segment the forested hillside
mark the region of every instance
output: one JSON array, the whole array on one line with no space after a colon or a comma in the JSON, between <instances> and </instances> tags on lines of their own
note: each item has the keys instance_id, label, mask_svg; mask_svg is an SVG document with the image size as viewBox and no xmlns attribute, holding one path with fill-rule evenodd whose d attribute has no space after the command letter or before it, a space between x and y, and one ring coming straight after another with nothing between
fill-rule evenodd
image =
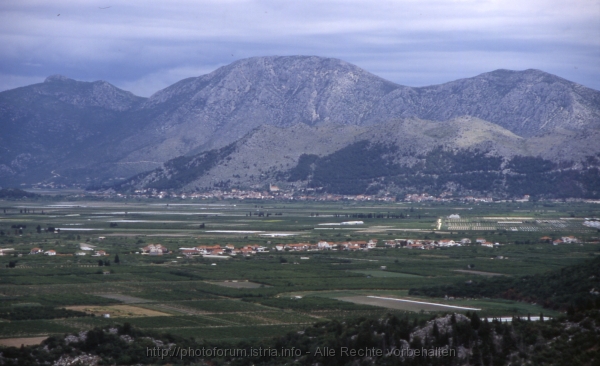
<instances>
[{"instance_id":1,"label":"forested hillside","mask_svg":"<svg viewBox=\"0 0 600 366\"><path fill-rule=\"evenodd\" d=\"M332 154L320 158L313 155L302 155L297 166L288 172L288 182L306 180L309 186L331 193L348 194L376 193L383 189L400 193L427 192L435 194L445 191L457 191L463 193L484 193L512 197L528 194L533 196L559 198L572 197L600 198L600 173L597 167L600 163L600 155L588 158L587 165L580 169L574 169L574 163L556 163L537 157L516 156L510 159L505 159L480 150L456 150L436 148L426 154L414 156L416 163L411 165L398 163L397 146L358 141Z\"/></svg>"},{"instance_id":2,"label":"forested hillside","mask_svg":"<svg viewBox=\"0 0 600 366\"><path fill-rule=\"evenodd\" d=\"M485 297L490 298L504 298L514 300L537 303L549 308L563 310L569 310L571 313L591 309L600 309L600 255L581 264L542 274L515 278L502 276L491 278L470 281L453 285L411 289L409 293L413 295L424 295L436 297L442 297L447 296L477 298Z\"/></svg>"},{"instance_id":3,"label":"forested hillside","mask_svg":"<svg viewBox=\"0 0 600 366\"><path fill-rule=\"evenodd\" d=\"M3 188L5 189L0 189L0 199L13 199L34 198L39 197L39 195L34 193L32 193L15 188Z\"/></svg>"}]
</instances>

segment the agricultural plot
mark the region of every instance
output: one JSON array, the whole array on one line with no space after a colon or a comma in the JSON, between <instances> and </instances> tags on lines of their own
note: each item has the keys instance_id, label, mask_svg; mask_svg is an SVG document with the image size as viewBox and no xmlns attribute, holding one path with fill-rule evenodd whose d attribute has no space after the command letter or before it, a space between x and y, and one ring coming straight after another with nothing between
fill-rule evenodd
<instances>
[{"instance_id":1,"label":"agricultural plot","mask_svg":"<svg viewBox=\"0 0 600 366\"><path fill-rule=\"evenodd\" d=\"M271 309L257 305L250 302L231 300L220 299L218 300L187 301L177 302L176 304L195 309L203 312L212 313L248 312L254 312L267 311Z\"/></svg>"},{"instance_id":2,"label":"agricultural plot","mask_svg":"<svg viewBox=\"0 0 600 366\"><path fill-rule=\"evenodd\" d=\"M542 312L547 315L556 316L561 313L548 309L542 309L538 306L530 304L507 300L496 299L490 300L456 299L458 300L438 299L433 300L412 297L408 298L395 295L387 295L383 294L375 295L355 295L351 296L345 296L337 297L337 299L363 305L369 305L388 309L415 312L454 312L477 311L484 316L502 316L502 314L508 314L521 316L525 316L529 314L538 314Z\"/></svg>"},{"instance_id":3,"label":"agricultural plot","mask_svg":"<svg viewBox=\"0 0 600 366\"><path fill-rule=\"evenodd\" d=\"M265 287L270 287L263 284L247 281L241 281L232 280L228 281L212 281L207 283L209 283L224 287L240 289L251 289Z\"/></svg>"},{"instance_id":4,"label":"agricultural plot","mask_svg":"<svg viewBox=\"0 0 600 366\"><path fill-rule=\"evenodd\" d=\"M49 337L42 336L44 337L15 338L0 339L0 346L15 347L26 346L37 345L41 343L43 341Z\"/></svg>"},{"instance_id":5,"label":"agricultural plot","mask_svg":"<svg viewBox=\"0 0 600 366\"><path fill-rule=\"evenodd\" d=\"M61 334L78 331L79 327L74 327L67 324L50 320L29 320L25 321L0 322L0 338L19 338L45 336L55 334Z\"/></svg>"},{"instance_id":6,"label":"agricultural plot","mask_svg":"<svg viewBox=\"0 0 600 366\"><path fill-rule=\"evenodd\" d=\"M97 294L97 296L104 297L104 298L116 300L121 302L129 304L140 303L144 303L151 302L151 300L149 300L133 296L116 293L112 294Z\"/></svg>"},{"instance_id":7,"label":"agricultural plot","mask_svg":"<svg viewBox=\"0 0 600 366\"><path fill-rule=\"evenodd\" d=\"M583 224L585 220L582 218L571 218L545 219L535 218L540 215L535 213L535 216L521 217L472 217L468 219L454 219L446 218L442 220L441 228L453 231L493 231L497 230L501 231L524 232L557 232L568 231L572 233L591 233L590 229L585 227Z\"/></svg>"},{"instance_id":8,"label":"agricultural plot","mask_svg":"<svg viewBox=\"0 0 600 366\"><path fill-rule=\"evenodd\" d=\"M369 305L393 309L418 312L419 311L459 311L480 311L482 308L477 308L461 306L441 304L415 300L385 297L375 296L353 296L351 297L339 297L338 299L342 301L346 301L358 304Z\"/></svg>"},{"instance_id":9,"label":"agricultural plot","mask_svg":"<svg viewBox=\"0 0 600 366\"><path fill-rule=\"evenodd\" d=\"M405 273L388 271L373 269L375 270L354 270L348 271L354 273L358 273L373 277L388 278L415 278L422 277L417 275Z\"/></svg>"},{"instance_id":10,"label":"agricultural plot","mask_svg":"<svg viewBox=\"0 0 600 366\"><path fill-rule=\"evenodd\" d=\"M113 305L111 306L70 306L65 309L81 311L97 316L102 316L107 315L110 317L119 318L140 317L163 316L170 316L170 314L145 308L128 305Z\"/></svg>"},{"instance_id":11,"label":"agricultural plot","mask_svg":"<svg viewBox=\"0 0 600 366\"><path fill-rule=\"evenodd\" d=\"M470 274L474 274L484 276L494 277L495 276L506 276L505 274L490 272L479 271L469 270L453 270L456 272L466 273Z\"/></svg>"},{"instance_id":12,"label":"agricultural plot","mask_svg":"<svg viewBox=\"0 0 600 366\"><path fill-rule=\"evenodd\" d=\"M594 204L525 203L469 204L317 202L214 201L52 201L0 202L0 249L10 249L0 255L0 312L35 312L35 308L72 309L99 315L56 319L0 320L0 339L43 337L127 322L137 327L208 340L235 340L270 337L301 329L320 320L348 318L409 311L445 312L466 311L458 308L480 308L482 314L493 316L538 314L543 310L540 306L500 300L432 299L407 298L408 290L416 287L460 283L493 275L531 275L578 263L600 252L597 230L583 225L584 217L599 217L599 206ZM470 238L473 242L480 237L503 244L496 248L483 248L477 245L429 250L386 248L384 242L395 238L437 240ZM180 249L227 244L236 248L254 244L266 248L264 252L237 256L222 260L184 255ZM377 246L370 250L345 251L319 250L307 252L275 249L277 245L300 243L363 241L377 240ZM584 244L555 246L539 242L541 236L558 237L576 235ZM160 244L168 250L155 255L143 254L143 248L151 244ZM29 254L33 248L55 251L57 255ZM359 225L340 225L351 221L364 221ZM458 212L461 219L446 218ZM99 316L108 313L110 318Z\"/></svg>"}]
</instances>

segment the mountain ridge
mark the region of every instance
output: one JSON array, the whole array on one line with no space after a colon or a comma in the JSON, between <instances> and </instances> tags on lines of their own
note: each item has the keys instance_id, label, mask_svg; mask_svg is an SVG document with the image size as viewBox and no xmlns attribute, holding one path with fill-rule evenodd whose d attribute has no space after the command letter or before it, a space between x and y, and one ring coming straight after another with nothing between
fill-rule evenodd
<instances>
[{"instance_id":1,"label":"mountain ridge","mask_svg":"<svg viewBox=\"0 0 600 366\"><path fill-rule=\"evenodd\" d=\"M564 161L557 163L530 154L538 141L532 142L494 124L471 117L463 117L444 122L411 119L399 120L373 126L342 126L336 125L310 126L299 124L287 129L268 125L261 126L243 138L223 148L171 160L153 170L117 184L114 188L123 192L148 189L191 192L233 188L263 190L273 183L286 190L313 188L323 192L339 194L389 193L400 194L419 192L450 192L461 195L488 194L506 198L527 194L539 197L600 197L600 153L595 156L586 156L586 166ZM309 139L294 138L298 132ZM552 149L543 152L552 156Z\"/></svg>"},{"instance_id":2,"label":"mountain ridge","mask_svg":"<svg viewBox=\"0 0 600 366\"><path fill-rule=\"evenodd\" d=\"M523 154L541 156L554 161L562 159L580 160L598 151L593 142L600 132L600 92L538 70L513 71L499 70L438 85L415 88L393 83L341 60L311 56L270 56L239 60L205 75L184 79L143 99L102 81L82 82L60 76L50 76L45 82L0 93L0 122L5 131L0 138L0 185L43 182L97 184L151 170L178 156L190 156L224 147L242 140L250 133L266 125L284 129L301 124L311 127L336 126L341 134L344 126L355 126L355 130L373 128L371 135L375 138L378 125L386 135L400 137L401 125L394 127L394 121L425 120L443 124L464 116L486 121L533 143L522 145L511 143L512 149L529 148ZM468 123L463 126L439 127L436 133L431 126L416 133L442 134L446 129L463 131L457 137L458 144L472 145L466 140L478 138L478 132L468 132ZM286 139L288 145L295 138L305 151L312 137L299 135ZM499 151L501 144L482 141L481 146L486 145ZM499 132L488 139L508 139L506 132ZM549 142L556 146L554 152L544 145ZM511 155L508 147L502 155ZM482 128L478 122L472 128Z\"/></svg>"}]
</instances>

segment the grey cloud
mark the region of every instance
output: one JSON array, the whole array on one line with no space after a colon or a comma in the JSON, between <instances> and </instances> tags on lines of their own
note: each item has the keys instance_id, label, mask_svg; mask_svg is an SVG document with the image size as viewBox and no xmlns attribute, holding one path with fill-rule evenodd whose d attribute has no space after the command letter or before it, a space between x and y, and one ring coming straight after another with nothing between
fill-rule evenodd
<instances>
[{"instance_id":1,"label":"grey cloud","mask_svg":"<svg viewBox=\"0 0 600 366\"><path fill-rule=\"evenodd\" d=\"M380 1L376 3L361 0L284 2L278 1L195 1L151 2L137 0L112 4L109 9L98 9L107 5L106 1L59 0L51 2L27 1L0 4L0 44L4 48L0 60L0 91L12 88L19 79L24 83L46 74L64 73L70 77L86 80L103 79L146 96L187 76L186 72L204 73L240 58L255 56L306 54L341 58L400 84L417 86L443 82L499 68L538 68L600 90L599 64L600 54L600 2L587 0L567 1L550 0L516 1Z\"/></svg>"}]
</instances>

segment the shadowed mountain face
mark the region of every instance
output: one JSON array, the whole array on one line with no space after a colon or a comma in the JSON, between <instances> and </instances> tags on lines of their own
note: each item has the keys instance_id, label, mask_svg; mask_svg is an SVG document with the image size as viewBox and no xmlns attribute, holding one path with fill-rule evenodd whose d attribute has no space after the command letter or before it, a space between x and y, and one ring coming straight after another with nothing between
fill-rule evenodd
<instances>
[{"instance_id":1,"label":"shadowed mountain face","mask_svg":"<svg viewBox=\"0 0 600 366\"><path fill-rule=\"evenodd\" d=\"M500 156L508 153L500 141L508 139L527 155L541 155L551 159L580 159L586 155L593 155L600 149L593 142L600 129L600 92L596 91L537 70L516 71L500 70L440 85L418 88L402 86L385 80L340 60L317 57L292 56L288 57L260 57L240 60L206 75L183 80L144 99L104 82L79 82L59 76L51 76L43 83L0 93L0 185L37 182L54 177L54 181L75 182L104 182L113 177L126 177L158 167L169 159L184 155L188 156L246 141L259 141L268 145L270 141L257 135L265 125L276 127L281 139L275 144L282 147L270 153L290 157L278 164L296 164L298 156L315 146L315 133L289 132L294 125L347 133L330 146L322 145L315 150L330 154L332 147L341 148L342 140L350 142L357 133L369 133L369 139L389 140L396 135L396 145L403 145L406 127L394 121L425 120L423 128L412 126L409 135L433 145L453 146L452 135L463 144L490 145ZM481 124L465 122L445 124L461 116L470 116L502 131L481 133ZM530 144L514 144L515 137L537 142ZM260 160L247 163L261 165ZM561 147L574 146L573 151ZM250 132L254 138L245 138Z\"/></svg>"},{"instance_id":2,"label":"shadowed mountain face","mask_svg":"<svg viewBox=\"0 0 600 366\"><path fill-rule=\"evenodd\" d=\"M59 75L47 77L45 82L0 93L0 125L2 129L0 136L0 184L40 181L53 176L50 171L89 167L103 161L107 158L103 152L109 150L115 139L124 129L128 112L145 100L102 81L92 83L75 81Z\"/></svg>"}]
</instances>

